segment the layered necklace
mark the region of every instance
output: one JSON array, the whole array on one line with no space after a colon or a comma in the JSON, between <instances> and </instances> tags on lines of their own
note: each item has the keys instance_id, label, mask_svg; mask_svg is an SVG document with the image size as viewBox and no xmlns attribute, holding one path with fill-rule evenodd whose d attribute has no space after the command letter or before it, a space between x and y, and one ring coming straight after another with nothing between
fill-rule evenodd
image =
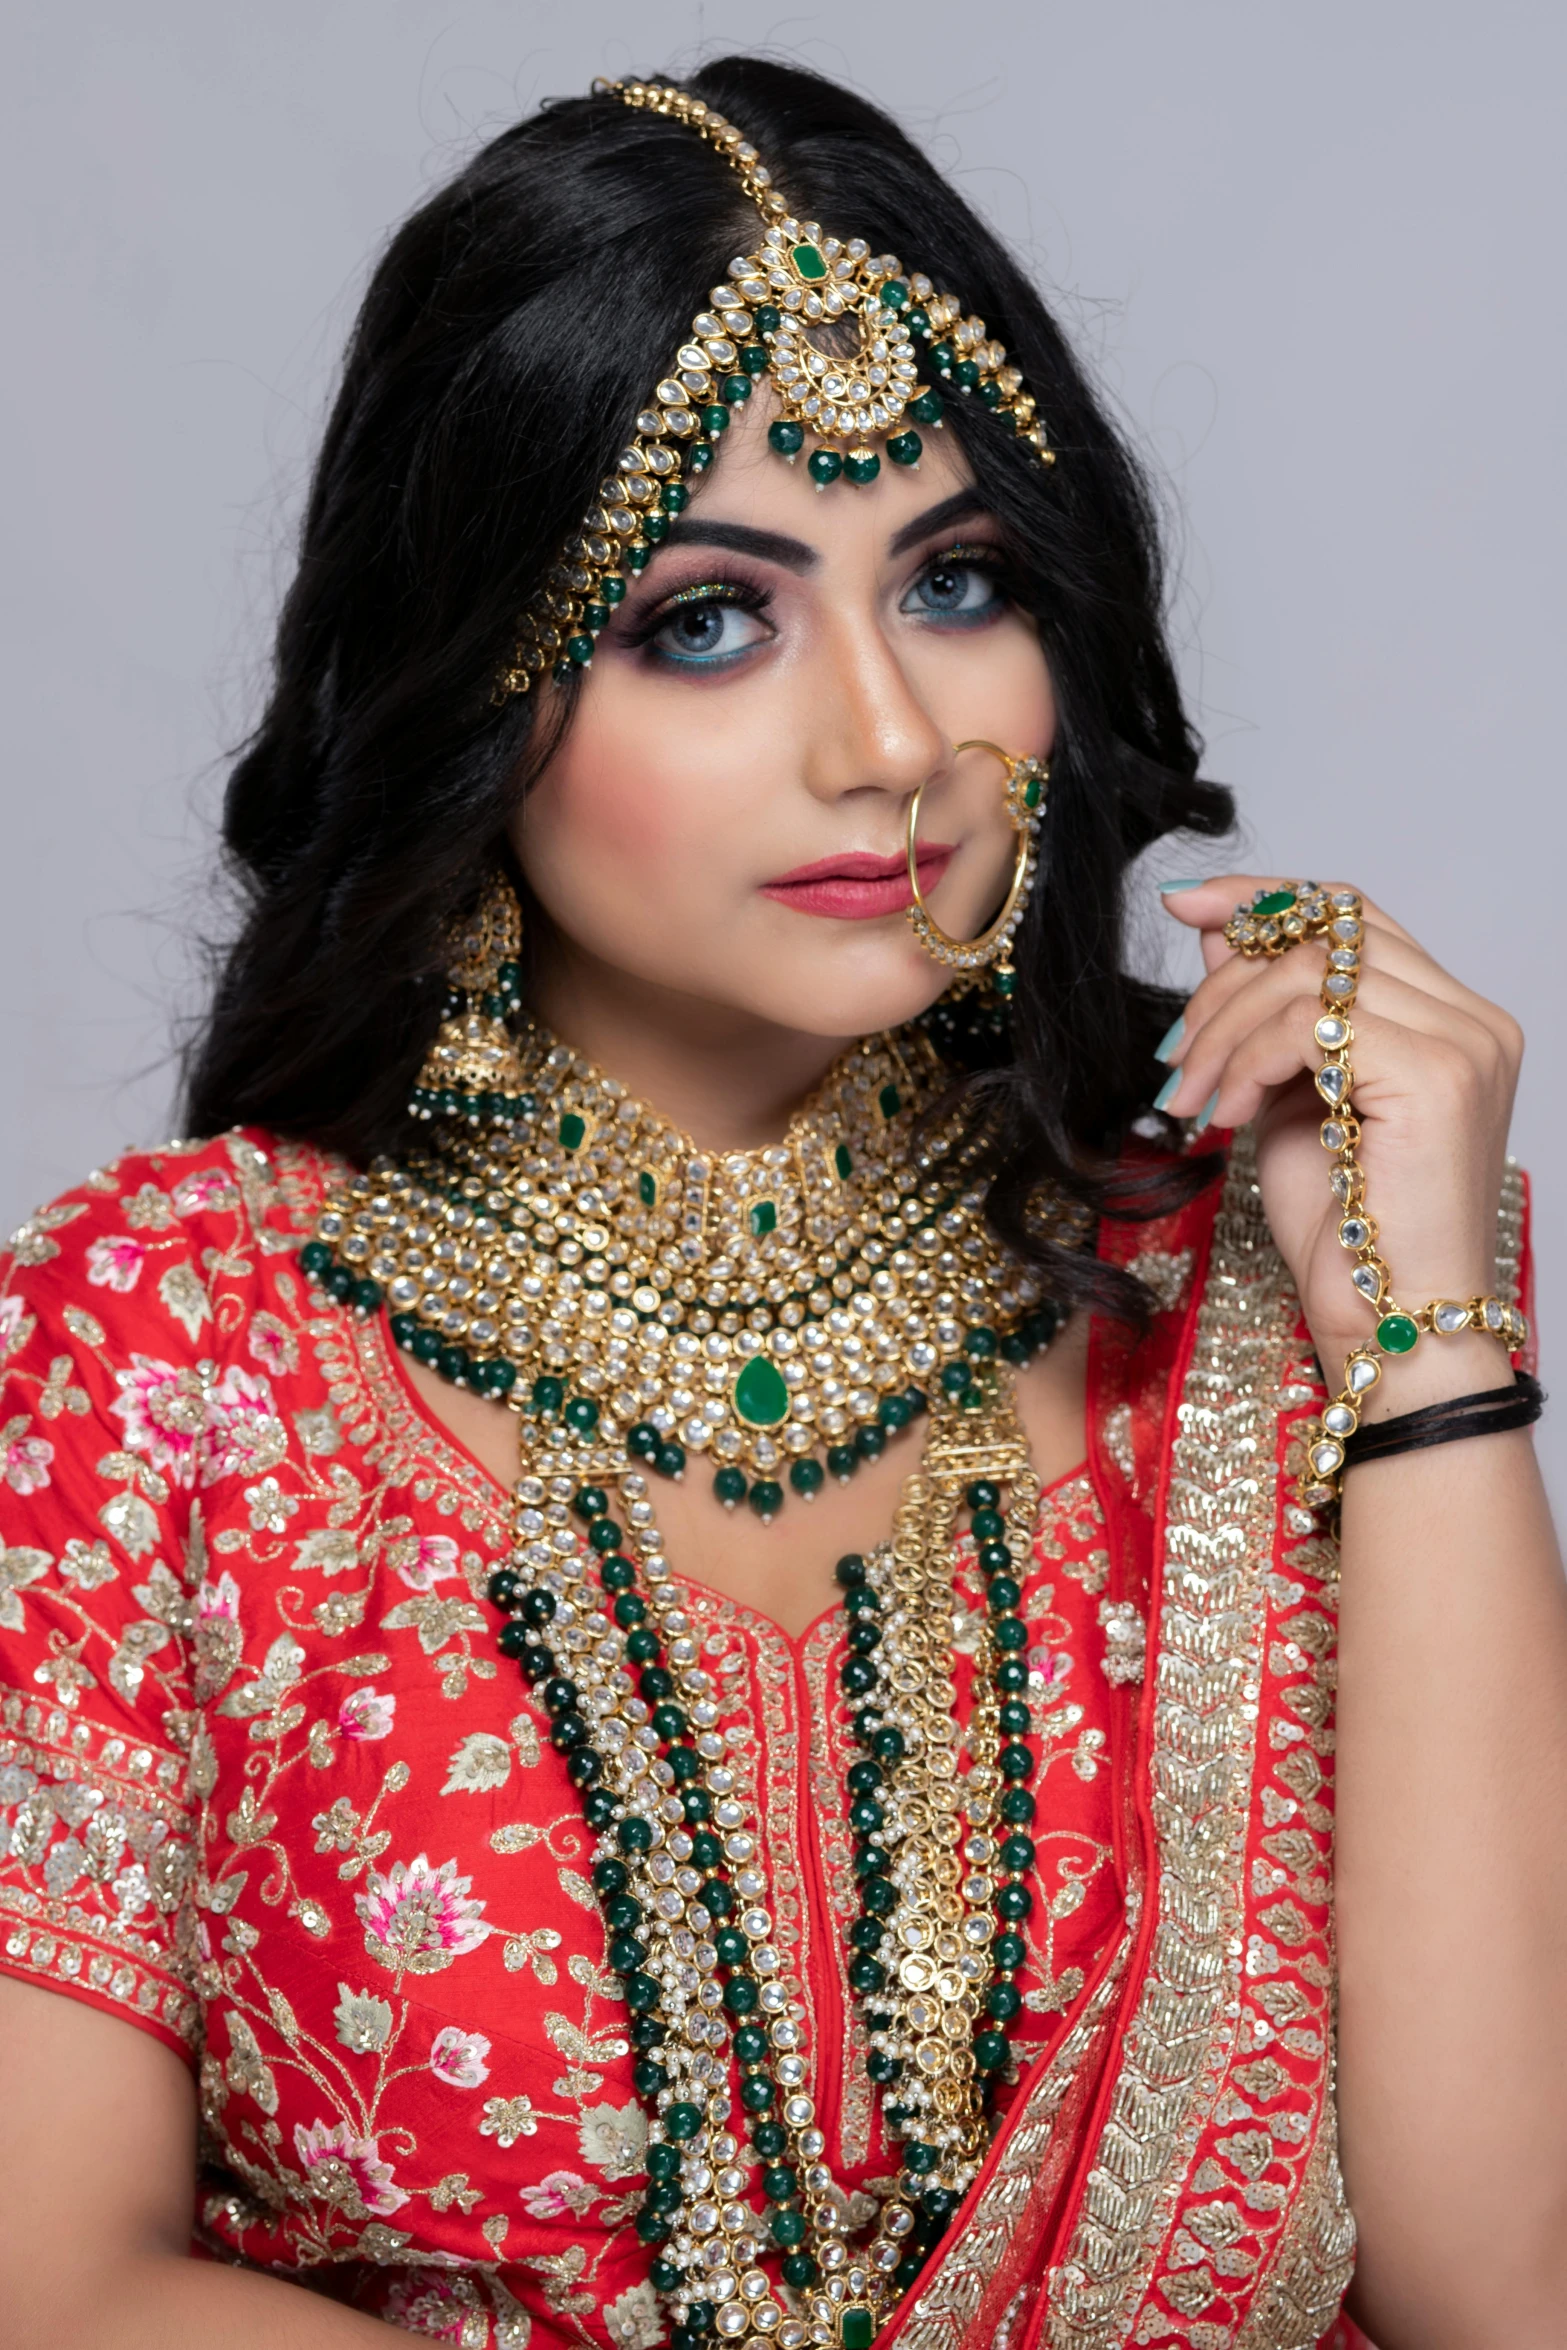
<instances>
[{"instance_id":1,"label":"layered necklace","mask_svg":"<svg viewBox=\"0 0 1567 2350\"><path fill-rule=\"evenodd\" d=\"M707 1154L537 1026L524 1040L525 1088L504 1128L439 1129L428 1148L350 1179L330 1200L300 1261L335 1297L367 1314L388 1307L394 1337L420 1361L518 1410L521 1458L508 1560L490 1579L501 1651L534 1687L598 1848L591 1874L630 2019L635 2086L649 2113L648 2186L635 2224L672 2322L672 2350L761 2342L868 2350L977 2177L988 2144L991 2091L1007 2067L1035 1858L1027 1630L1020 1611L1039 1493L1012 1397L1012 1377L1056 1327L1040 1283L984 1226L979 1195L944 1175L941 1134L920 1141L914 1123L945 1086L945 1068L917 1029L865 1041L837 1064L772 1149ZM855 1757L845 1785L859 1899L847 1967L899 2172L867 2234L850 2234L810 2090L800 2000L778 1945L758 1825L722 1730L718 1688L667 1560L651 1483L709 1455L717 1499L773 1516L786 1492L810 1500L830 1475L846 1478L919 1415L930 1422L887 1546L837 1562L848 1624L840 1677ZM964 1513L988 1590L966 1732L959 1727L952 1633L955 1547ZM1074 1238L1081 1221L1052 1205L1040 1225Z\"/></svg>"}]
</instances>

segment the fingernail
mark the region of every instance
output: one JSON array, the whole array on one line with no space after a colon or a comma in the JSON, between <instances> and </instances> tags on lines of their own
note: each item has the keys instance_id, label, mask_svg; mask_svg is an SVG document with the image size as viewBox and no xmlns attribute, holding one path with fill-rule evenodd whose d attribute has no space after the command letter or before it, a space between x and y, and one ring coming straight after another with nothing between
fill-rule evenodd
<instances>
[{"instance_id":1,"label":"fingernail","mask_svg":"<svg viewBox=\"0 0 1567 2350\"><path fill-rule=\"evenodd\" d=\"M1219 1096L1217 1089L1209 1098L1195 1121L1195 1130L1199 1133L1204 1132L1211 1122L1215 1113Z\"/></svg>"},{"instance_id":2,"label":"fingernail","mask_svg":"<svg viewBox=\"0 0 1567 2350\"><path fill-rule=\"evenodd\" d=\"M1203 887L1205 883L1200 879L1173 879L1159 885L1160 894L1166 896L1183 893Z\"/></svg>"},{"instance_id":3,"label":"fingernail","mask_svg":"<svg viewBox=\"0 0 1567 2350\"><path fill-rule=\"evenodd\" d=\"M1184 1014L1180 1014L1175 1020L1155 1050L1155 1057L1162 1061L1168 1061L1180 1042L1184 1032Z\"/></svg>"},{"instance_id":4,"label":"fingernail","mask_svg":"<svg viewBox=\"0 0 1567 2350\"><path fill-rule=\"evenodd\" d=\"M1153 1106L1155 1110L1161 1112L1168 1109L1180 1084L1182 1073L1176 1070L1166 1081L1155 1098Z\"/></svg>"}]
</instances>

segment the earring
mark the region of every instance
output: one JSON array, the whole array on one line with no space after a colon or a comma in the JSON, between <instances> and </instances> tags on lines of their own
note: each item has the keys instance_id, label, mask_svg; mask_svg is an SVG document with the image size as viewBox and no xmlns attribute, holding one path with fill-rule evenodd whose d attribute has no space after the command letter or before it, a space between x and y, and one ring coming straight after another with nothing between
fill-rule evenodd
<instances>
[{"instance_id":1,"label":"earring","mask_svg":"<svg viewBox=\"0 0 1567 2350\"><path fill-rule=\"evenodd\" d=\"M908 919L920 944L936 960L964 976L991 967L992 986L1003 1001L1015 994L1016 974L1011 958L1011 942L1023 917L1037 872L1036 840L1044 810L1049 774L1048 762L1034 757L1014 757L990 741L972 738L954 746L957 754L969 749L987 750L1001 761L1006 771L1004 805L1018 838L1013 872L1005 901L992 923L974 939L965 942L953 938L938 925L921 892L917 863L917 831L925 784L916 789L909 807L906 837L907 866L912 898Z\"/></svg>"},{"instance_id":2,"label":"earring","mask_svg":"<svg viewBox=\"0 0 1567 2350\"><path fill-rule=\"evenodd\" d=\"M409 1103L410 1115L424 1122L436 1117L465 1120L469 1125L510 1123L523 1113L524 1073L517 1045L505 1021L521 1009L521 907L511 883L498 870L488 881L476 912L452 937L447 975L450 990L439 1029L423 1061Z\"/></svg>"}]
</instances>

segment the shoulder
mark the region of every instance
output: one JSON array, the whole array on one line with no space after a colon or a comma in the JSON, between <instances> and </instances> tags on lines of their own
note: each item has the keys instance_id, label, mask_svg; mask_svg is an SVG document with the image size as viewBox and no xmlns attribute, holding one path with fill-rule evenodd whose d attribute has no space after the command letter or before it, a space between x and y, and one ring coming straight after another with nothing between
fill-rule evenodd
<instances>
[{"instance_id":1,"label":"shoulder","mask_svg":"<svg viewBox=\"0 0 1567 2350\"><path fill-rule=\"evenodd\" d=\"M300 1358L296 1334L307 1292L295 1259L326 1189L343 1171L338 1161L255 1130L236 1130L207 1141L130 1152L28 1217L0 1254L0 1374L5 1378L0 1478L27 1492L29 1445L44 1483L45 1460L77 1426L86 1441L95 1427L111 1427L121 1448L152 1456L176 1486L193 1482L197 1452L209 1442L214 1405L254 1412Z\"/></svg>"},{"instance_id":2,"label":"shoulder","mask_svg":"<svg viewBox=\"0 0 1567 2350\"><path fill-rule=\"evenodd\" d=\"M189 1346L211 1316L211 1290L263 1289L271 1268L298 1252L326 1190L344 1171L340 1163L305 1145L287 1143L256 1129L235 1129L215 1138L131 1151L39 1209L12 1234L0 1254L0 1356L17 1351L21 1326L39 1314L86 1310L99 1322Z\"/></svg>"}]
</instances>

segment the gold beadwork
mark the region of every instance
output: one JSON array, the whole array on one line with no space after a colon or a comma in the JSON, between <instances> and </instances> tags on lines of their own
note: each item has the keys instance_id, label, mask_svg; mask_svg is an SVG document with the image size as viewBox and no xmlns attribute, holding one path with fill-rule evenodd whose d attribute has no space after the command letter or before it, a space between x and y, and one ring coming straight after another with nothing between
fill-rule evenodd
<instances>
[{"instance_id":1,"label":"gold beadwork","mask_svg":"<svg viewBox=\"0 0 1567 2350\"><path fill-rule=\"evenodd\" d=\"M591 661L594 638L689 498L688 481L709 462L732 413L764 373L780 410L772 444L792 459L812 437L826 456L816 479L870 479L880 463L863 444L879 435L894 463L918 460L918 436L899 429L922 394L914 336L922 337L934 371L961 393L975 393L1048 467L1055 458L1022 375L978 316L964 316L958 299L858 238L843 241L791 212L753 146L715 110L673 84L599 81L594 90L693 128L728 163L761 216L764 231L755 249L732 260L644 408L592 507L523 617L514 658L495 685L497 701L525 692L552 666L567 673ZM851 352L821 348L822 333L848 327L857 335Z\"/></svg>"}]
</instances>

